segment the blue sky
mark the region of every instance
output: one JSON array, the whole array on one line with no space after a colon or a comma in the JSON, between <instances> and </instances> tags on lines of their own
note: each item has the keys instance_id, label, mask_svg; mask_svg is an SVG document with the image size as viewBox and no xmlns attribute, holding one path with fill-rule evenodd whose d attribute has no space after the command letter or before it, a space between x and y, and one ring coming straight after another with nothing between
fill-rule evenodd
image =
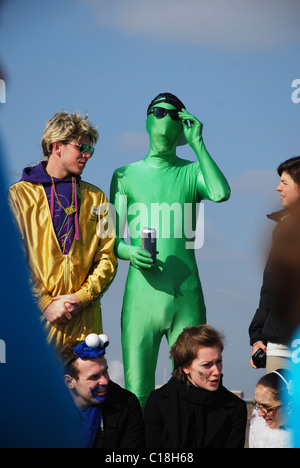
<instances>
[{"instance_id":1,"label":"blue sky","mask_svg":"<svg viewBox=\"0 0 300 468\"><path fill-rule=\"evenodd\" d=\"M208 322L225 333L227 342L224 353L224 383L228 388L241 390L250 398L260 373L249 368L250 348L248 341L248 327L258 304L264 260L273 227L264 215L281 207L275 190L278 180L276 168L280 162L300 153L300 103L292 102L292 82L299 77L300 4L298 0L211 0L76 0L6 0L0 12L0 60L5 70L6 100L0 104L1 136L4 146L7 186L19 179L23 167L40 160L42 156L40 141L45 123L58 110L87 112L91 121L97 124L100 135L95 154L85 170L83 178L101 187L108 195L112 172L120 166L142 159L148 151L148 137L145 129L146 109L151 99L160 92L167 91L174 93L183 101L188 110L204 123L203 136L208 150L228 179L232 189L231 199L222 205L205 202L205 239L203 248L197 251L197 259L207 307ZM112 337L109 353L111 372L116 379L121 366L120 320L127 265L121 261L117 278L103 299L103 316L105 331ZM169 376L170 370L167 346L163 342L157 373L157 384L163 383ZM178 148L178 156L194 160L193 151L188 146Z\"/></svg>"}]
</instances>

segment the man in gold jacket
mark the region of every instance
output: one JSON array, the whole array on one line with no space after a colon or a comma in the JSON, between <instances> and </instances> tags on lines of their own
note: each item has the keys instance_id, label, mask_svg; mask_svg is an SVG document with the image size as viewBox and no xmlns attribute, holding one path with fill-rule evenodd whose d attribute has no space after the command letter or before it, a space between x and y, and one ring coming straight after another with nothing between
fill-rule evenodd
<instances>
[{"instance_id":1,"label":"man in gold jacket","mask_svg":"<svg viewBox=\"0 0 300 468\"><path fill-rule=\"evenodd\" d=\"M9 198L11 207L24 243L32 280L32 289L42 315L49 341L59 350L69 341L82 340L91 332L99 334L103 332L100 302L100 298L115 276L117 265L114 249L115 236L107 227L110 223L107 198L101 190L93 185L81 180L81 175L94 150L93 145L98 141L98 133L95 127L84 117L77 113L60 112L56 114L47 122L42 138L42 146L45 159L35 166L24 169L21 180L10 187Z\"/></svg>"}]
</instances>

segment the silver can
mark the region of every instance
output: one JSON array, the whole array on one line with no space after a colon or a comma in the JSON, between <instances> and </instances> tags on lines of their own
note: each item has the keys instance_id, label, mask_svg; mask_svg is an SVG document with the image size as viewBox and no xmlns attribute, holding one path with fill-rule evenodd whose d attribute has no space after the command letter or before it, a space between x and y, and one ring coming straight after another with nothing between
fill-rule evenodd
<instances>
[{"instance_id":1,"label":"silver can","mask_svg":"<svg viewBox=\"0 0 300 468\"><path fill-rule=\"evenodd\" d=\"M156 264L156 252L157 254L156 245L156 232L155 228L149 227L144 227L142 233L142 247L150 253L154 264L155 262Z\"/></svg>"}]
</instances>

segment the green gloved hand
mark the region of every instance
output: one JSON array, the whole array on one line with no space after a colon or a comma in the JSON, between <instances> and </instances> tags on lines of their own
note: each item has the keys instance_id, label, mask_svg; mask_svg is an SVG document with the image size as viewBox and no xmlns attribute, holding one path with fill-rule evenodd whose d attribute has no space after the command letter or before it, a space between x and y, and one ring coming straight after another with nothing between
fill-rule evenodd
<instances>
[{"instance_id":1,"label":"green gloved hand","mask_svg":"<svg viewBox=\"0 0 300 468\"><path fill-rule=\"evenodd\" d=\"M139 270L146 269L150 269L153 262L152 258L150 253L143 248L141 247L131 246L130 248L129 255L129 259L132 266Z\"/></svg>"},{"instance_id":2,"label":"green gloved hand","mask_svg":"<svg viewBox=\"0 0 300 468\"><path fill-rule=\"evenodd\" d=\"M186 139L188 143L192 146L197 143L202 139L202 132L203 124L194 116L188 112L184 109L181 110L183 111L178 112L178 114L182 121L184 134Z\"/></svg>"}]
</instances>

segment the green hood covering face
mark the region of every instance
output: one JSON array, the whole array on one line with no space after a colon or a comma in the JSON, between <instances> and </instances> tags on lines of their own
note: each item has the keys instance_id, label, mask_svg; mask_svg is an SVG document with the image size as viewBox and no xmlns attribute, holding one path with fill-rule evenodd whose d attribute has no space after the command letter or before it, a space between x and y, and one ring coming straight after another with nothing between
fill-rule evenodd
<instances>
[{"instance_id":1,"label":"green hood covering face","mask_svg":"<svg viewBox=\"0 0 300 468\"><path fill-rule=\"evenodd\" d=\"M179 111L185 108L184 104L174 95L170 93L161 93L155 97L151 102L148 107L147 112L147 116L149 117L150 110L154 107L159 107L171 109L173 108ZM182 124L181 125L179 133L176 146L180 146L185 145L188 143L185 137ZM148 118L147 119L147 131L148 129Z\"/></svg>"}]
</instances>

